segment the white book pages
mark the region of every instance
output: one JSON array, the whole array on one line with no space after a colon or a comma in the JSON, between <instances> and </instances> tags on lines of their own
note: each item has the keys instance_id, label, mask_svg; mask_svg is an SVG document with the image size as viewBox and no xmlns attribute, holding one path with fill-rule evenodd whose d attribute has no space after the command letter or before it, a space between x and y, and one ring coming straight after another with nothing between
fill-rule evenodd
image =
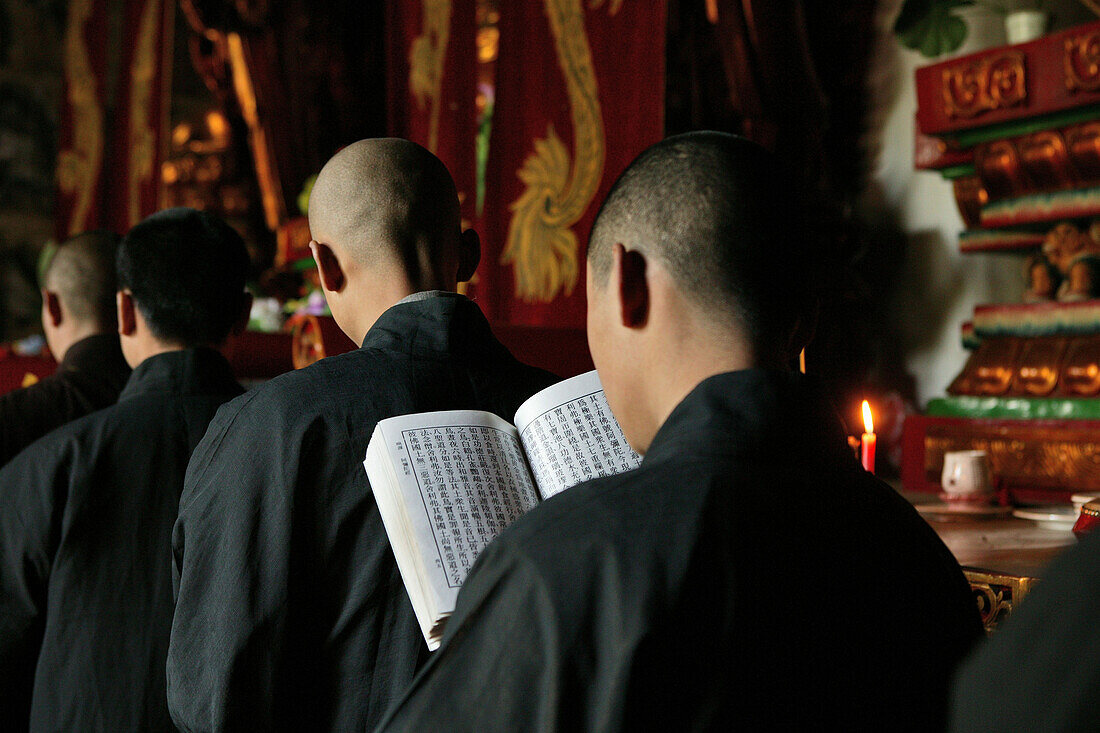
<instances>
[{"instance_id":1,"label":"white book pages","mask_svg":"<svg viewBox=\"0 0 1100 733\"><path fill-rule=\"evenodd\" d=\"M370 444L364 464L402 576L430 648L435 649L440 643L441 622L454 608L459 588L481 550L510 523L537 504L537 494L513 426L495 415L479 411L447 411L398 417L380 421Z\"/></svg>"},{"instance_id":2,"label":"white book pages","mask_svg":"<svg viewBox=\"0 0 1100 733\"><path fill-rule=\"evenodd\" d=\"M642 458L631 449L607 402L597 372L593 370L550 386L528 399L516 412L514 421L542 498L547 498L586 480L629 470L640 464Z\"/></svg>"}]
</instances>

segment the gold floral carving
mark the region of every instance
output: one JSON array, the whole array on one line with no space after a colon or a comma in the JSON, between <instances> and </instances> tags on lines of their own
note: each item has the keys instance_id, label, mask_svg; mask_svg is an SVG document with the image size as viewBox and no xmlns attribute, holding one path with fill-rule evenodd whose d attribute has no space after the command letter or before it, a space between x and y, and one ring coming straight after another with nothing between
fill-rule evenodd
<instances>
[{"instance_id":1,"label":"gold floral carving","mask_svg":"<svg viewBox=\"0 0 1100 733\"><path fill-rule=\"evenodd\" d=\"M60 191L75 198L68 225L68 235L74 235L86 230L102 161L104 129L104 113L97 97L97 86L88 51L83 38L84 28L92 12L92 0L72 0L69 4L64 46L64 68L73 134L72 146L59 154L58 177Z\"/></svg>"},{"instance_id":2,"label":"gold floral carving","mask_svg":"<svg viewBox=\"0 0 1100 733\"><path fill-rule=\"evenodd\" d=\"M942 71L942 91L945 112L948 118L972 118L992 110L1014 106L1026 100L1026 78L1023 52L1012 51L950 66Z\"/></svg>"},{"instance_id":3,"label":"gold floral carving","mask_svg":"<svg viewBox=\"0 0 1100 733\"><path fill-rule=\"evenodd\" d=\"M1070 92L1085 91L1100 91L1100 32L1094 31L1071 36L1064 41L1064 79L1066 87Z\"/></svg>"},{"instance_id":4,"label":"gold floral carving","mask_svg":"<svg viewBox=\"0 0 1100 733\"><path fill-rule=\"evenodd\" d=\"M594 66L584 24L584 11L581 0L545 0L545 9L554 38L559 66L565 79L570 103L573 134L573 157L550 124L545 138L533 140L534 150L525 160L517 175L527 188L511 205L512 217L501 262L514 268L516 297L529 302L549 302L560 292L571 294L578 277L578 240L571 227L583 216L595 195L602 176L606 150L604 130ZM608 12L616 13L622 0L613 0Z\"/></svg>"},{"instance_id":5,"label":"gold floral carving","mask_svg":"<svg viewBox=\"0 0 1100 733\"><path fill-rule=\"evenodd\" d=\"M409 84L420 108L429 110L429 135L427 148L433 152L437 151L439 125L442 101L442 82L449 39L452 10L452 0L422 0L422 32L412 42L409 52Z\"/></svg>"},{"instance_id":6,"label":"gold floral carving","mask_svg":"<svg viewBox=\"0 0 1100 733\"><path fill-rule=\"evenodd\" d=\"M129 222L132 227L141 220L144 214L141 204L143 187L153 178L157 139L156 133L150 124L152 94L155 86L157 41L160 37L157 31L162 18L162 0L147 0L141 13L137 43L131 68L130 95L128 203Z\"/></svg>"}]
</instances>

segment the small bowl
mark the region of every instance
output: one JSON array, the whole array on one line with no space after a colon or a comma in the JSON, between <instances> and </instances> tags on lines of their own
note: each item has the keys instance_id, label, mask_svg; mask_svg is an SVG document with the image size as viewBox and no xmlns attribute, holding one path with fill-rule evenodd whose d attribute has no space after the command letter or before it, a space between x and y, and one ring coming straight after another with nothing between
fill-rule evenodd
<instances>
[{"instance_id":1,"label":"small bowl","mask_svg":"<svg viewBox=\"0 0 1100 733\"><path fill-rule=\"evenodd\" d=\"M1100 499L1100 494L1090 493L1081 493L1079 494L1075 494L1071 496L1071 501L1076 511L1080 512L1083 505L1096 499Z\"/></svg>"}]
</instances>

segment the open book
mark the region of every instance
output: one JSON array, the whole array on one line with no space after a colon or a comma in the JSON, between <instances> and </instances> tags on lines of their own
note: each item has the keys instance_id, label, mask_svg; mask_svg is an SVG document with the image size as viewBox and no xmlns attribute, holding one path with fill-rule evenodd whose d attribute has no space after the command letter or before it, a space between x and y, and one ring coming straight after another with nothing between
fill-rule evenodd
<instances>
[{"instance_id":1,"label":"open book","mask_svg":"<svg viewBox=\"0 0 1100 733\"><path fill-rule=\"evenodd\" d=\"M511 522L542 500L588 479L629 470L640 463L641 457L631 450L608 405L595 370L550 386L528 399L515 413L515 426L488 412L463 410L423 413L380 420L372 436L364 463L402 577L430 650L439 647L444 623L454 608L459 589L479 552Z\"/></svg>"}]
</instances>

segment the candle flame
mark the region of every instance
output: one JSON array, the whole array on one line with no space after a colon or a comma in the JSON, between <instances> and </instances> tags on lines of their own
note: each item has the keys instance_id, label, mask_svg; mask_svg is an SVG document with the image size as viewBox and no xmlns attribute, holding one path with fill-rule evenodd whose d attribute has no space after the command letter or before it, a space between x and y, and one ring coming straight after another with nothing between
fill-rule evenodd
<instances>
[{"instance_id":1,"label":"candle flame","mask_svg":"<svg viewBox=\"0 0 1100 733\"><path fill-rule=\"evenodd\" d=\"M873 433L873 423L871 411L867 400L863 400L862 405L862 411L865 429L865 433Z\"/></svg>"}]
</instances>

